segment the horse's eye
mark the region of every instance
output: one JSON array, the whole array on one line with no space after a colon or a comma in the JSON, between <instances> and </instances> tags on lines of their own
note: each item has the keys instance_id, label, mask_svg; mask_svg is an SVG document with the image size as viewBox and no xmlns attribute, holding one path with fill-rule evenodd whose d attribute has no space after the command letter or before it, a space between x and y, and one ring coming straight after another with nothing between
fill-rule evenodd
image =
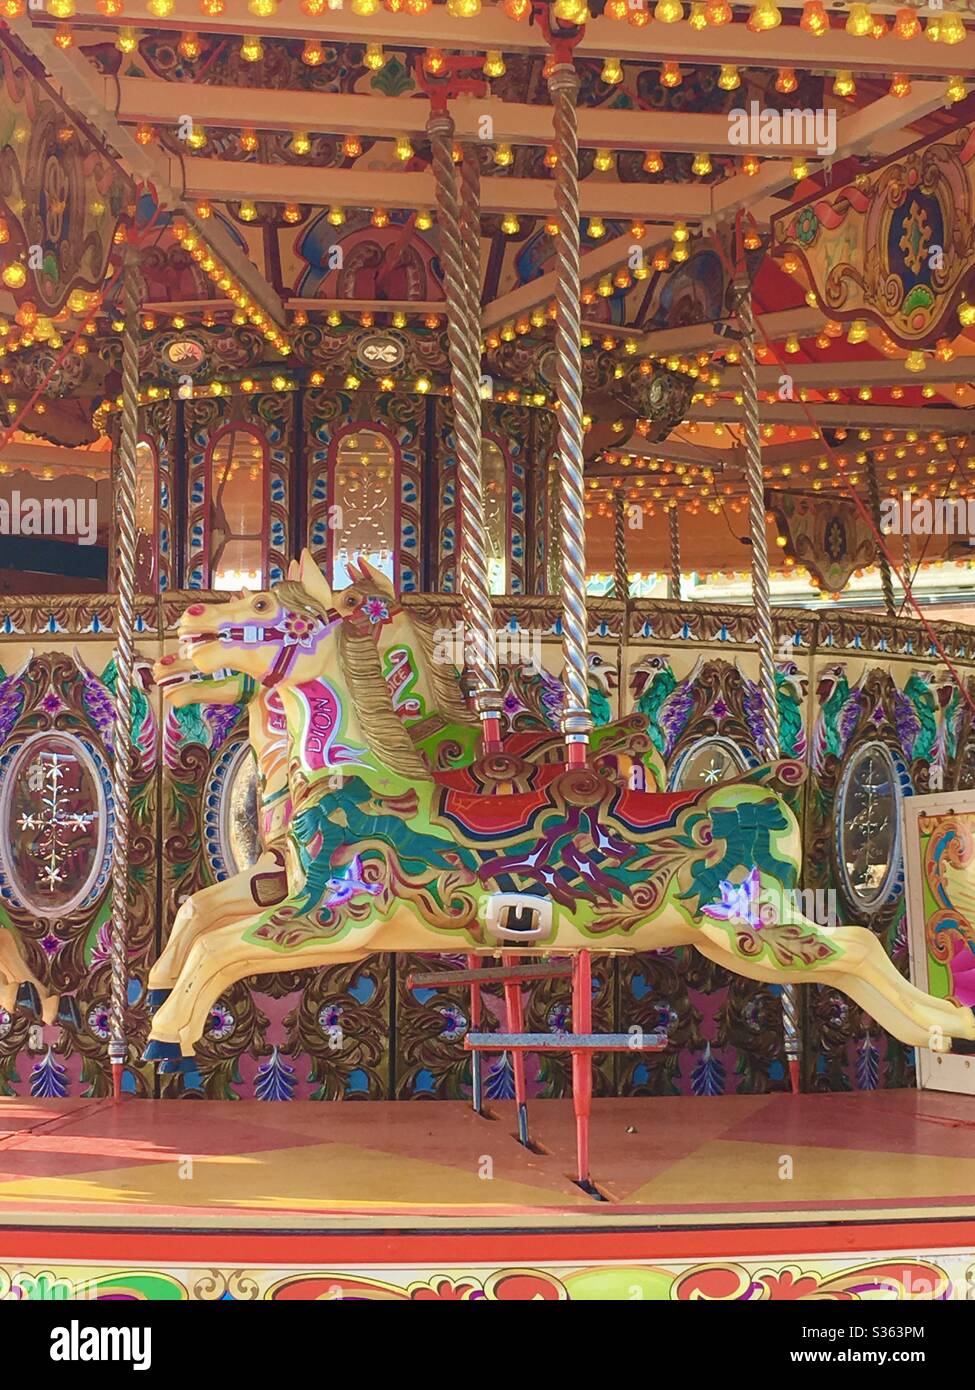
<instances>
[{"instance_id":1,"label":"horse's eye","mask_svg":"<svg viewBox=\"0 0 975 1390\"><path fill-rule=\"evenodd\" d=\"M253 605L254 609L259 612L266 612L269 606L267 599L259 598L253 601Z\"/></svg>"}]
</instances>

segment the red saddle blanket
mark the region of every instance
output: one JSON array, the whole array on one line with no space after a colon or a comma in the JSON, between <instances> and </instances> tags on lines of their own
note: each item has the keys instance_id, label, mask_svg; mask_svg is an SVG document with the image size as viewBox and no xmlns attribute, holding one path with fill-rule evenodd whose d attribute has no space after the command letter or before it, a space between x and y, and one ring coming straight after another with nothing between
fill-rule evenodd
<instances>
[{"instance_id":1,"label":"red saddle blanket","mask_svg":"<svg viewBox=\"0 0 975 1390\"><path fill-rule=\"evenodd\" d=\"M553 777L548 777L545 784L527 792L504 793L460 789L438 776L437 781L442 787L441 812L455 821L460 828L476 838L499 832L509 832L521 825L528 827L539 812L552 802L548 787ZM666 826L672 822L676 812L691 803L702 794L700 790L650 793L620 788L613 803L613 810L620 820L637 831ZM556 776L565 769L557 766L553 771ZM448 777L453 778L458 774L452 773Z\"/></svg>"}]
</instances>

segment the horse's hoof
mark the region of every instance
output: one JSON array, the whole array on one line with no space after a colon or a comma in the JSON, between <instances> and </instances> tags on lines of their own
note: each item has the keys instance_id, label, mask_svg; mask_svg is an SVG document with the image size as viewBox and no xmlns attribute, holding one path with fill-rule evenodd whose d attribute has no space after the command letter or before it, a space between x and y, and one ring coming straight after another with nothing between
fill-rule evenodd
<instances>
[{"instance_id":1,"label":"horse's hoof","mask_svg":"<svg viewBox=\"0 0 975 1390\"><path fill-rule=\"evenodd\" d=\"M182 1055L179 1043L154 1040L149 1040L142 1057L142 1061L164 1062L162 1061L178 1060Z\"/></svg>"},{"instance_id":2,"label":"horse's hoof","mask_svg":"<svg viewBox=\"0 0 975 1390\"><path fill-rule=\"evenodd\" d=\"M27 1013L37 1021L41 1021L41 1000L37 989L31 982L22 982L18 988L16 996L16 1007Z\"/></svg>"},{"instance_id":3,"label":"horse's hoof","mask_svg":"<svg viewBox=\"0 0 975 1390\"><path fill-rule=\"evenodd\" d=\"M72 1032L79 1033L82 1028L82 1015L75 996L61 995L59 1001L57 1012L55 1018L55 1023Z\"/></svg>"},{"instance_id":4,"label":"horse's hoof","mask_svg":"<svg viewBox=\"0 0 975 1390\"><path fill-rule=\"evenodd\" d=\"M149 988L146 994L147 1009L151 1017L168 998L172 992L171 988Z\"/></svg>"}]
</instances>

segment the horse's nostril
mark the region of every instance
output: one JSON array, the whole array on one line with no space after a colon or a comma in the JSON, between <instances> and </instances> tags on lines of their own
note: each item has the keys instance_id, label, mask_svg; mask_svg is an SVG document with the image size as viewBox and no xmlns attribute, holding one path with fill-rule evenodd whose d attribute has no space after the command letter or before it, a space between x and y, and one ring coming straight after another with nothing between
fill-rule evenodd
<instances>
[{"instance_id":1,"label":"horse's nostril","mask_svg":"<svg viewBox=\"0 0 975 1390\"><path fill-rule=\"evenodd\" d=\"M194 616L199 616L205 613L205 606L202 604L194 604L189 606L186 610L187 613Z\"/></svg>"},{"instance_id":2,"label":"horse's nostril","mask_svg":"<svg viewBox=\"0 0 975 1390\"><path fill-rule=\"evenodd\" d=\"M167 666L175 661L176 657L172 655L168 655L162 658L161 664Z\"/></svg>"}]
</instances>

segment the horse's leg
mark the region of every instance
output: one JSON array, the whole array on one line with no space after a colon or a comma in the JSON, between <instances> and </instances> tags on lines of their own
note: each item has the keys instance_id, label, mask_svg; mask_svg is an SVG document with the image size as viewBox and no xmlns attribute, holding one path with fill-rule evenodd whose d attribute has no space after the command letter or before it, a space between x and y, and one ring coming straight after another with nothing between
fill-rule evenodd
<instances>
[{"instance_id":1,"label":"horse's leg","mask_svg":"<svg viewBox=\"0 0 975 1390\"><path fill-rule=\"evenodd\" d=\"M56 994L50 994L29 968L15 936L8 929L0 928L0 1000L0 1005L10 1012L16 1007L19 987L26 985L35 994L42 1020L46 1025L55 1021L60 997Z\"/></svg>"},{"instance_id":2,"label":"horse's leg","mask_svg":"<svg viewBox=\"0 0 975 1390\"><path fill-rule=\"evenodd\" d=\"M941 1039L975 1037L975 1016L972 1011L925 994L901 976L874 935L862 927L822 928L797 914L790 914L790 924L803 926L806 945L823 947L823 956L795 966L782 965L769 950L751 956L733 948L728 932L715 922L699 921L690 942L707 958L740 975L772 983L816 983L832 985L848 995L888 1031L910 1046L937 1046ZM764 933L775 933L775 924L754 930L756 945Z\"/></svg>"},{"instance_id":3,"label":"horse's leg","mask_svg":"<svg viewBox=\"0 0 975 1390\"><path fill-rule=\"evenodd\" d=\"M169 997L153 1017L150 1041L180 1045L183 1056L192 1056L195 1044L202 1035L212 1006L224 991L238 981L250 975L352 962L364 959L373 952L341 943L330 944L321 939L302 947L282 952L245 940L244 933L262 921L266 914L257 914L198 937L189 952L182 972Z\"/></svg>"},{"instance_id":4,"label":"horse's leg","mask_svg":"<svg viewBox=\"0 0 975 1390\"><path fill-rule=\"evenodd\" d=\"M182 904L176 914L167 944L149 972L147 989L159 1005L176 983L192 947L202 934L225 927L283 899L287 893L285 871L273 853L265 851L251 868L196 892ZM280 890L275 897L274 881L275 875L280 876ZM260 877L263 881L260 885L260 899L256 882Z\"/></svg>"}]
</instances>

